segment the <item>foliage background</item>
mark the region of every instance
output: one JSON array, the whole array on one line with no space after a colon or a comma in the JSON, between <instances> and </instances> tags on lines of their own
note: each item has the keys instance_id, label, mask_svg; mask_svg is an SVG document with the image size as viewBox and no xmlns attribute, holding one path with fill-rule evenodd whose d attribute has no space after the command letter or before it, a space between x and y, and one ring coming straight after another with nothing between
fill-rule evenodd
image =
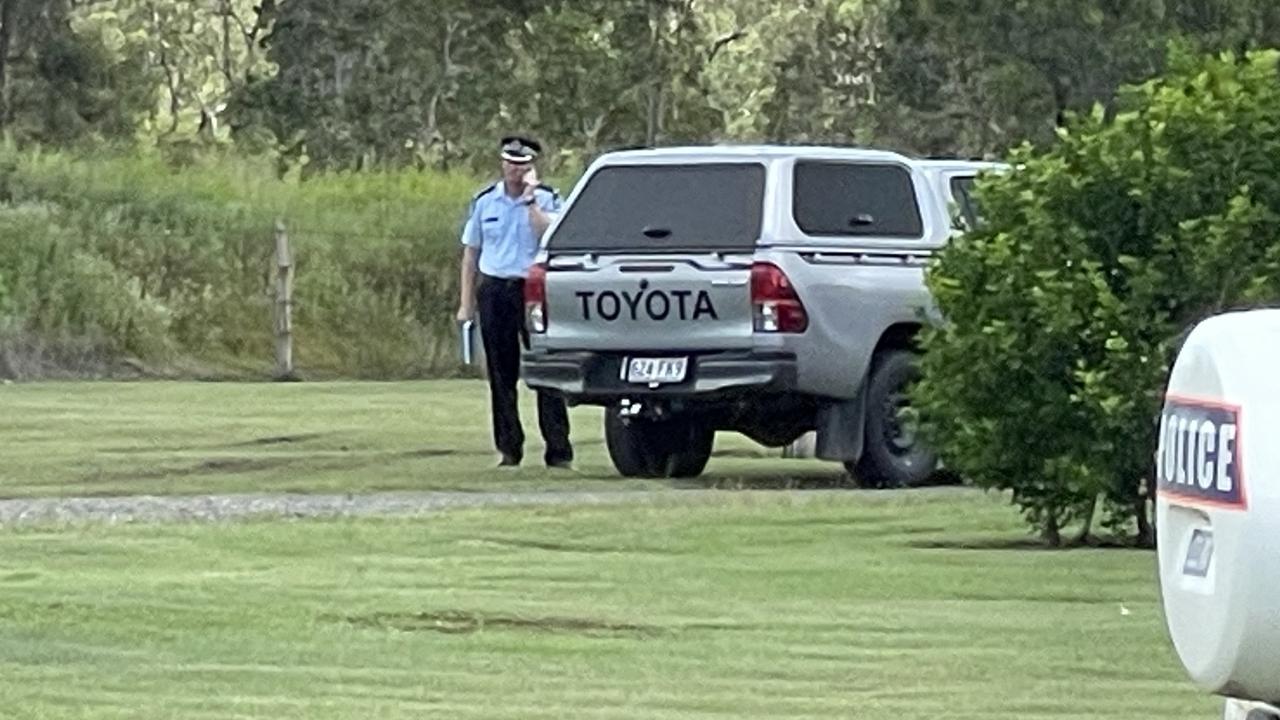
<instances>
[{"instance_id":1,"label":"foliage background","mask_svg":"<svg viewBox=\"0 0 1280 720\"><path fill-rule=\"evenodd\" d=\"M1170 40L1200 51L1268 46L1280 35L1280 10L1264 0L1071 0L1055 3L935 0L321 0L0 0L0 234L0 376L135 372L183 375L261 375L270 366L265 261L275 217L285 220L298 250L298 364L305 372L362 377L411 377L452 373L453 235L469 195L492 173L494 137L513 130L533 131L547 143L544 168L566 192L585 165L601 151L623 145L731 141L863 143L926 154L1000 156L1023 141L1049 145L1067 114L1099 104L1113 112L1116 87L1160 72Z\"/></svg>"},{"instance_id":2,"label":"foliage background","mask_svg":"<svg viewBox=\"0 0 1280 720\"><path fill-rule=\"evenodd\" d=\"M278 177L261 161L213 153L176 169L158 154L125 156L0 150L0 304L4 319L0 373L12 376L137 373L207 377L264 377L272 368L270 285L275 218L284 218L296 259L296 362L308 377L347 376L366 378L414 377L455 373L452 316L444 310L456 303L456 241L459 219L476 181L470 177L432 173L391 172L323 175L304 183Z\"/></svg>"}]
</instances>

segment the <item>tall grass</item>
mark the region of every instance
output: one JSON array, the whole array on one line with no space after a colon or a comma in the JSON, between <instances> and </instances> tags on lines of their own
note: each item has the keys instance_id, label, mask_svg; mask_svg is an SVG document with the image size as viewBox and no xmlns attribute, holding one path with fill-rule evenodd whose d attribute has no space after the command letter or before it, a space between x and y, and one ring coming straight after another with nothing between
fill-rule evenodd
<instances>
[{"instance_id":1,"label":"tall grass","mask_svg":"<svg viewBox=\"0 0 1280 720\"><path fill-rule=\"evenodd\" d=\"M407 378L448 376L456 373L453 318L457 289L457 236L469 198L487 179L430 172L346 173L280 178L269 160L214 154L176 163L156 153L86 154L0 147L0 376L19 377L118 372L125 366L176 376L265 376L272 366L270 285L274 223L284 221L295 256L295 359L301 373L314 377Z\"/></svg>"}]
</instances>

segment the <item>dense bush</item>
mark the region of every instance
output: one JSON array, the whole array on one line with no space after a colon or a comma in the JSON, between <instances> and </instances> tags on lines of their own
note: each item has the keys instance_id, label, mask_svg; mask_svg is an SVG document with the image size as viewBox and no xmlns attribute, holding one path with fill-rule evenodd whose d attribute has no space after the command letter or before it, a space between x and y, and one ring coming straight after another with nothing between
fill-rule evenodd
<instances>
[{"instance_id":1,"label":"dense bush","mask_svg":"<svg viewBox=\"0 0 1280 720\"><path fill-rule=\"evenodd\" d=\"M295 286L295 361L303 375L379 378L437 376L457 371L452 317L456 302L457 231L469 197L483 181L472 177L413 172L316 175L304 182L276 177L275 167L245 159L194 155L177 165L159 154L88 156L2 148L0 152L0 375L27 377L60 373L109 372L121 364L171 374L266 376L272 365L270 272L275 219L284 219L297 263Z\"/></svg>"},{"instance_id":2,"label":"dense bush","mask_svg":"<svg viewBox=\"0 0 1280 720\"><path fill-rule=\"evenodd\" d=\"M1087 528L1099 501L1111 528L1150 539L1148 491L1159 406L1175 338L1191 323L1231 306L1274 298L1280 286L1280 77L1277 52L1261 52L1243 57L1175 58L1168 75L1123 92L1114 119L1099 113L1076 119L1053 146L1042 150L1024 147L1011 156L1017 170L979 183L987 225L954 242L932 262L927 281L948 324L928 333L917 400L929 432L953 467L982 487L1006 490L1051 542L1072 522Z\"/></svg>"}]
</instances>

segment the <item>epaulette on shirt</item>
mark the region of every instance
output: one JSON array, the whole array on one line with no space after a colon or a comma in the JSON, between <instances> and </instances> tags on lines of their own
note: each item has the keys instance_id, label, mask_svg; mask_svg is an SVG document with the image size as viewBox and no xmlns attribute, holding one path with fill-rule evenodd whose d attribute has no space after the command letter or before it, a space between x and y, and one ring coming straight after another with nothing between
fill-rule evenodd
<instances>
[{"instance_id":1,"label":"epaulette on shirt","mask_svg":"<svg viewBox=\"0 0 1280 720\"><path fill-rule=\"evenodd\" d=\"M468 215L474 212L476 205L480 200L483 197L497 188L497 184L490 184L475 193L468 205Z\"/></svg>"},{"instance_id":2,"label":"epaulette on shirt","mask_svg":"<svg viewBox=\"0 0 1280 720\"><path fill-rule=\"evenodd\" d=\"M545 183L539 183L538 188L545 190L550 193L551 193L554 198L559 198L558 191L553 187Z\"/></svg>"}]
</instances>

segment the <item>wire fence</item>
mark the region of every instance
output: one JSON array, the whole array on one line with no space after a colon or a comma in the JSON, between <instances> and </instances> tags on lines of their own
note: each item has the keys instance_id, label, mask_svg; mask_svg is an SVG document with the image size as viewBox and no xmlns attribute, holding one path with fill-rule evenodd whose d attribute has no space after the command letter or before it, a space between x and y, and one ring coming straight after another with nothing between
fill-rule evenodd
<instances>
[{"instance_id":1,"label":"wire fence","mask_svg":"<svg viewBox=\"0 0 1280 720\"><path fill-rule=\"evenodd\" d=\"M36 269L25 273L7 300L0 292L0 311L30 338L31 334L67 337L88 333L105 336L105 343L145 356L147 345L177 345L196 353L206 352L204 337L216 345L214 355L236 355L240 364L270 365L273 377L295 378L319 366L328 375L387 378L474 375L477 367L463 365L459 329L455 321L458 285L456 244L436 233L293 226L283 218L278 228L236 223L202 227L197 232L158 228L114 228L115 232L85 232L62 236L33 237L9 259ZM73 286L88 279L76 276L78 257L93 258L91 267L100 267L112 289L107 293ZM146 321L162 311L166 328L158 329ZM6 261L0 249L0 271ZM253 338L271 338L267 345Z\"/></svg>"}]
</instances>

